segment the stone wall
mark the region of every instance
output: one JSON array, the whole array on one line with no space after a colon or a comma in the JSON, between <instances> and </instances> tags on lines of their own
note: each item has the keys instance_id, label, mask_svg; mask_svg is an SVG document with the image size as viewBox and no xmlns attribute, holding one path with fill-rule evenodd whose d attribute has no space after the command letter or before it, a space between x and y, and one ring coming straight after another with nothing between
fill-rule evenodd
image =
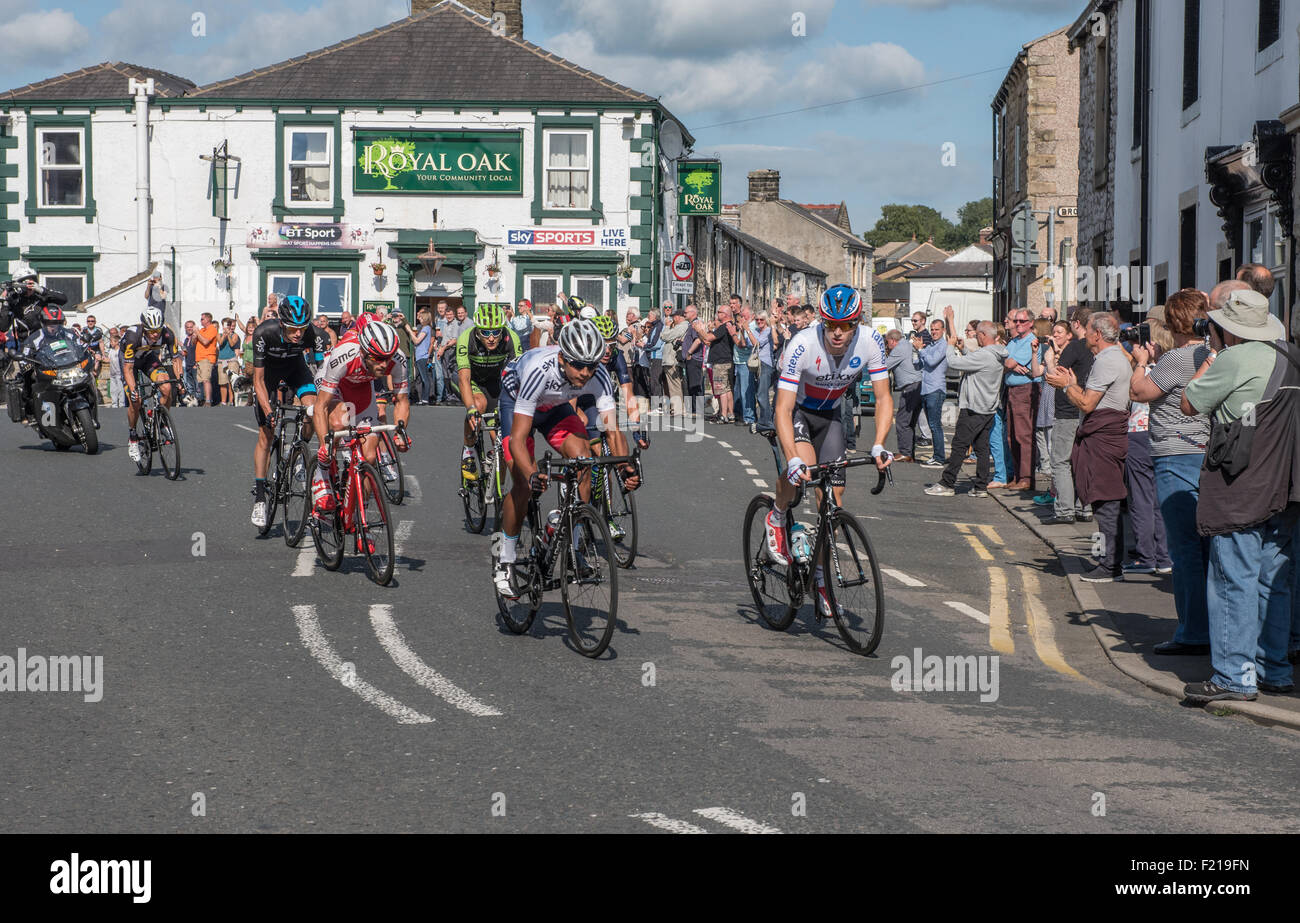
<instances>
[{"instance_id":1,"label":"stone wall","mask_svg":"<svg viewBox=\"0 0 1300 923\"><path fill-rule=\"evenodd\" d=\"M1118 71L1118 46L1123 39L1119 32L1118 4L1109 8L1106 49L1109 60L1109 122L1106 133L1106 149L1096 150L1095 97L1098 74L1098 39L1088 31L1085 40L1074 51L1079 67L1078 124L1078 205L1079 209L1076 260L1079 265L1094 265L1098 262L1095 254L1100 250L1102 266L1117 263L1114 251L1114 197L1116 162ZM1099 179L1096 170L1098 157L1105 158L1104 170ZM1127 263L1126 258L1117 262Z\"/></svg>"}]
</instances>

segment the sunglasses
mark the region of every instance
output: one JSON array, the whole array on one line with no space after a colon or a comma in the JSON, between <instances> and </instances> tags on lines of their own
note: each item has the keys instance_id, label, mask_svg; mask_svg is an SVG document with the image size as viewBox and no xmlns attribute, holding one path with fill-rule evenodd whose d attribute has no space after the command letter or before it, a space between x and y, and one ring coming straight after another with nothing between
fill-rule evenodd
<instances>
[{"instance_id":1,"label":"sunglasses","mask_svg":"<svg viewBox=\"0 0 1300 923\"><path fill-rule=\"evenodd\" d=\"M499 329L491 331L481 330L477 331L479 336L485 338L498 338L502 335L503 331Z\"/></svg>"},{"instance_id":2,"label":"sunglasses","mask_svg":"<svg viewBox=\"0 0 1300 923\"><path fill-rule=\"evenodd\" d=\"M600 361L588 363L566 360L566 363L571 367L578 370L586 370L591 371L596 369L600 366Z\"/></svg>"},{"instance_id":3,"label":"sunglasses","mask_svg":"<svg viewBox=\"0 0 1300 923\"><path fill-rule=\"evenodd\" d=\"M843 321L823 320L824 326L835 331L845 333L852 332L858 325L856 321Z\"/></svg>"}]
</instances>

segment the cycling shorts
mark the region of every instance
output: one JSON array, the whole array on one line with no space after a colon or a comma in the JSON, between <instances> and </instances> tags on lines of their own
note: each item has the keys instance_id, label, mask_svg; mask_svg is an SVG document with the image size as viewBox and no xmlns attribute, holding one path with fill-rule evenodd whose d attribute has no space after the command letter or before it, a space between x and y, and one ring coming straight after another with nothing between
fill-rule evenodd
<instances>
[{"instance_id":1,"label":"cycling shorts","mask_svg":"<svg viewBox=\"0 0 1300 923\"><path fill-rule=\"evenodd\" d=\"M546 410L539 410L532 420L532 427L526 441L530 455L534 453L533 432L540 432L552 448L559 450L567 437L571 435L586 436L583 419L567 401ZM511 465L510 435L512 431L515 401L508 391L503 390L500 397L499 410L504 457L507 463Z\"/></svg>"},{"instance_id":2,"label":"cycling shorts","mask_svg":"<svg viewBox=\"0 0 1300 923\"><path fill-rule=\"evenodd\" d=\"M498 407L501 390L498 379L498 384L495 391L482 389L477 382L471 382L473 393L484 397L485 403L484 413L490 412Z\"/></svg>"},{"instance_id":3,"label":"cycling shorts","mask_svg":"<svg viewBox=\"0 0 1300 923\"><path fill-rule=\"evenodd\" d=\"M292 397L300 398L305 395L317 393L313 377L305 361L301 360L296 363L285 366L279 366L269 363L264 366L264 379L269 400L273 405L276 401L279 383L283 381ZM258 427L267 427L268 423L258 400L254 399L253 404Z\"/></svg>"},{"instance_id":4,"label":"cycling shorts","mask_svg":"<svg viewBox=\"0 0 1300 923\"><path fill-rule=\"evenodd\" d=\"M813 446L819 464L845 460L845 441L839 406L823 411L796 406L793 413L794 439L796 443L807 443ZM845 486L845 469L841 468L832 473L831 482L833 486Z\"/></svg>"}]
</instances>

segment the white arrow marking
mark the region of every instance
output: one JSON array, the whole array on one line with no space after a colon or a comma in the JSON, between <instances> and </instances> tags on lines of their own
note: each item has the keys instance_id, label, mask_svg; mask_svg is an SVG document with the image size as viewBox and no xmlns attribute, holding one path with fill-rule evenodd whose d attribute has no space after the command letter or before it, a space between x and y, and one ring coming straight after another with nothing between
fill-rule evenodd
<instances>
[{"instance_id":1,"label":"white arrow marking","mask_svg":"<svg viewBox=\"0 0 1300 923\"><path fill-rule=\"evenodd\" d=\"M715 807L713 808L695 809L695 813L743 833L750 834L780 834L780 830L750 819L725 807Z\"/></svg>"},{"instance_id":2,"label":"white arrow marking","mask_svg":"<svg viewBox=\"0 0 1300 923\"><path fill-rule=\"evenodd\" d=\"M655 812L633 814L628 816L642 820L654 827L678 834L708 834L707 830L685 821L677 820Z\"/></svg>"},{"instance_id":3,"label":"white arrow marking","mask_svg":"<svg viewBox=\"0 0 1300 923\"><path fill-rule=\"evenodd\" d=\"M391 605L371 605L369 612L370 622L381 644L389 655L402 670L419 684L459 709L479 717L498 716L503 714L497 709L486 705L452 683L425 663L406 643L402 634L391 617Z\"/></svg>"},{"instance_id":4,"label":"white arrow marking","mask_svg":"<svg viewBox=\"0 0 1300 923\"><path fill-rule=\"evenodd\" d=\"M925 583L914 578L895 569L882 567L881 571L909 587L924 587Z\"/></svg>"}]
</instances>

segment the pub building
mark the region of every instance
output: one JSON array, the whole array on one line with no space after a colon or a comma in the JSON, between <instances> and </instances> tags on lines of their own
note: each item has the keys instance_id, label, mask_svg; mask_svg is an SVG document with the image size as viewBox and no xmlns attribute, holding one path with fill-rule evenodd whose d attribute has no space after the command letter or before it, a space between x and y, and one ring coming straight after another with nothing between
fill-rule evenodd
<instances>
[{"instance_id":1,"label":"pub building","mask_svg":"<svg viewBox=\"0 0 1300 923\"><path fill-rule=\"evenodd\" d=\"M523 40L520 2L416 2L411 16L320 50L203 86L162 71L120 62L98 65L0 93L0 280L22 259L102 324L133 323L142 308L145 281L156 267L170 290L167 322L177 327L204 312L248 319L272 292L303 295L320 313L396 308L412 319L416 308L443 300L472 309L476 301L553 303L562 292L601 307L648 309L666 297L677 202L657 134L665 124L683 154L693 141L656 99L599 76Z\"/></svg>"}]
</instances>

